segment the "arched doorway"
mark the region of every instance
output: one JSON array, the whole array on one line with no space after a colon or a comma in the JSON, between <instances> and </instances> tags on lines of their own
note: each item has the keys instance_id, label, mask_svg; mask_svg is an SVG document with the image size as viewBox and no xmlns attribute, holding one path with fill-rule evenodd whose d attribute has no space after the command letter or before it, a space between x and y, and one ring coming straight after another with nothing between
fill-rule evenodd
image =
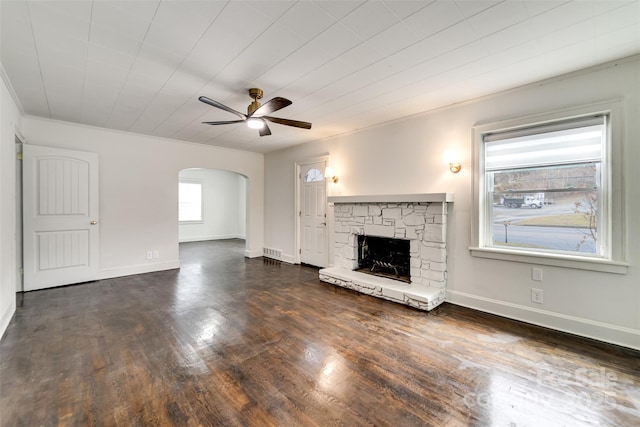
<instances>
[{"instance_id":1,"label":"arched doorway","mask_svg":"<svg viewBox=\"0 0 640 427\"><path fill-rule=\"evenodd\" d=\"M235 172L215 169L193 168L179 171L179 243L200 241L230 239L239 239L246 240L247 228L247 178Z\"/></svg>"}]
</instances>

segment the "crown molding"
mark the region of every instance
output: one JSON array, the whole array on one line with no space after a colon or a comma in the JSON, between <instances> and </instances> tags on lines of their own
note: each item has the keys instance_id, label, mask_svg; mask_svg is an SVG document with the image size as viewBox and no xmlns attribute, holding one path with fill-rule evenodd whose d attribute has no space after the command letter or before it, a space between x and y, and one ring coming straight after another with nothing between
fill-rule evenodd
<instances>
[{"instance_id":1,"label":"crown molding","mask_svg":"<svg viewBox=\"0 0 640 427\"><path fill-rule=\"evenodd\" d=\"M25 116L24 110L20 101L7 74L5 68L0 61L0 76L2 80L7 88L21 116Z\"/></svg>"}]
</instances>

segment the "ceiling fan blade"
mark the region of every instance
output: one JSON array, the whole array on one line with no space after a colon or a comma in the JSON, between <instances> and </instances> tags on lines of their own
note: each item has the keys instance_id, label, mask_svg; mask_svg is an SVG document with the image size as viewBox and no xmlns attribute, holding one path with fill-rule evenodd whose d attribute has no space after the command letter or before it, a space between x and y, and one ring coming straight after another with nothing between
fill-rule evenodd
<instances>
[{"instance_id":1,"label":"ceiling fan blade","mask_svg":"<svg viewBox=\"0 0 640 427\"><path fill-rule=\"evenodd\" d=\"M279 124L290 126L307 129L311 129L312 124L308 122L299 121L267 116L263 116L263 118L272 122Z\"/></svg>"},{"instance_id":2,"label":"ceiling fan blade","mask_svg":"<svg viewBox=\"0 0 640 427\"><path fill-rule=\"evenodd\" d=\"M204 96L200 96L198 99L202 102L212 106L218 108L236 115L241 118L241 119L246 120L247 116L246 115L218 102Z\"/></svg>"},{"instance_id":3,"label":"ceiling fan blade","mask_svg":"<svg viewBox=\"0 0 640 427\"><path fill-rule=\"evenodd\" d=\"M266 122L265 122L263 127L259 129L259 133L261 137L271 135L271 131Z\"/></svg>"},{"instance_id":4,"label":"ceiling fan blade","mask_svg":"<svg viewBox=\"0 0 640 427\"><path fill-rule=\"evenodd\" d=\"M202 124L215 125L222 125L229 124L242 123L246 121L244 120L234 120L230 121L216 121L202 122Z\"/></svg>"},{"instance_id":5,"label":"ceiling fan blade","mask_svg":"<svg viewBox=\"0 0 640 427\"><path fill-rule=\"evenodd\" d=\"M279 110L288 106L292 104L292 101L281 97L275 97L265 103L254 112L251 116L254 117L261 117L265 115Z\"/></svg>"}]
</instances>

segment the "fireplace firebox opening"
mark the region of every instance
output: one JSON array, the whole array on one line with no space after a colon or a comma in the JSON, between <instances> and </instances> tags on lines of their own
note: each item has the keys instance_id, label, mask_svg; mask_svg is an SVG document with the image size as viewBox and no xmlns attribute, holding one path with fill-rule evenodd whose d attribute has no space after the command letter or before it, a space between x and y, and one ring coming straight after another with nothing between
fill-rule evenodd
<instances>
[{"instance_id":1,"label":"fireplace firebox opening","mask_svg":"<svg viewBox=\"0 0 640 427\"><path fill-rule=\"evenodd\" d=\"M358 235L358 266L356 271L410 283L410 241L408 240L364 235Z\"/></svg>"}]
</instances>

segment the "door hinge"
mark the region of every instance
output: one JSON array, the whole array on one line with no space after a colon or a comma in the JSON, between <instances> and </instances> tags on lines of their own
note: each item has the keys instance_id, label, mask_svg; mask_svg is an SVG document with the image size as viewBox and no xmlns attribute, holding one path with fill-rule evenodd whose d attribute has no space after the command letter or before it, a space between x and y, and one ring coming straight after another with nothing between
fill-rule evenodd
<instances>
[{"instance_id":1,"label":"door hinge","mask_svg":"<svg viewBox=\"0 0 640 427\"><path fill-rule=\"evenodd\" d=\"M301 254L301 249L299 249L299 254Z\"/></svg>"},{"instance_id":2,"label":"door hinge","mask_svg":"<svg viewBox=\"0 0 640 427\"><path fill-rule=\"evenodd\" d=\"M16 153L17 155L17 160L23 160L23 154L21 153Z\"/></svg>"},{"instance_id":3,"label":"door hinge","mask_svg":"<svg viewBox=\"0 0 640 427\"><path fill-rule=\"evenodd\" d=\"M19 269L19 274L22 275L24 275L24 269L22 268Z\"/></svg>"},{"instance_id":4,"label":"door hinge","mask_svg":"<svg viewBox=\"0 0 640 427\"><path fill-rule=\"evenodd\" d=\"M301 218L301 211L299 211L299 215Z\"/></svg>"}]
</instances>

